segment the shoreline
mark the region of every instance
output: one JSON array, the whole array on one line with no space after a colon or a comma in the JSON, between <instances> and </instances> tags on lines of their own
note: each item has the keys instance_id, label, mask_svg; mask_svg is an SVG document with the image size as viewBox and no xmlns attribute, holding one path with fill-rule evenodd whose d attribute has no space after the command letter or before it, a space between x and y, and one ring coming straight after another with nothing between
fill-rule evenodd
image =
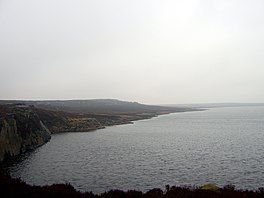
<instances>
[{"instance_id":1,"label":"shoreline","mask_svg":"<svg viewBox=\"0 0 264 198\"><path fill-rule=\"evenodd\" d=\"M208 109L192 109L194 110L182 111L174 112L159 114L148 118L144 118L140 119L132 120L126 123L122 123L105 126L101 127L103 128L93 129L89 131L79 131L73 132L75 131L71 132L62 132L54 133L51 135L55 134L72 133L81 133L90 132L94 132L98 130L105 129L109 127L112 127L124 125L133 125L135 122L140 121L149 120L157 118L164 116L167 116L171 114L186 113L190 112L205 111L210 110Z\"/></svg>"},{"instance_id":2,"label":"shoreline","mask_svg":"<svg viewBox=\"0 0 264 198\"><path fill-rule=\"evenodd\" d=\"M255 185L255 188L253 185L253 188L245 186L245 188L240 186L237 186L241 189L252 191L256 191L260 186L259 185ZM178 115L171 115L171 118L169 114L163 114L164 116L168 116L169 118L177 120ZM189 115L194 115L199 117L200 114L203 114L203 112L199 113L197 111L197 114L195 113ZM121 189L127 191L125 190L133 189L129 184L127 187L128 188ZM248 181L247 184L252 186L254 181ZM143 192L141 193L145 193L148 191L142 191L141 187L136 190ZM153 188L156 187L158 185L152 185L151 188L147 189L148 190ZM222 185L218 187L220 187L226 183L224 182L228 180L223 180L223 183L220 184ZM126 126L129 127L132 131L134 127L134 126ZM151 124L153 122L144 121L144 123L149 123ZM85 189L87 190L81 191L81 192L85 193L85 191L89 190L89 188ZM97 194L102 192L104 191L95 191ZM204 182L196 184L197 185L202 185L205 183L202 183ZM163 190L163 184L162 186L158 186L160 188ZM116 130L115 129L113 129L108 132L114 131L113 132ZM172 185L176 184L173 182L169 184ZM167 118L162 118L162 120L167 120ZM70 136L74 137L75 135L73 134ZM181 185L181 183L177 183L177 185ZM182 116L186 117L187 116L188 118L188 115ZM56 183L60 182L59 179ZM237 185L238 185L235 181L234 183ZM49 185L52 185L52 183L49 183ZM114 188L109 188L111 189L106 189L109 190ZM157 117L162 116L160 115L156 117L159 118ZM100 135L103 136L104 134ZM179 117L181 117L180 114ZM45 185L45 184L46 183L42 184ZM217 183L217 184L221 185L218 183ZM88 179L87 182L89 181ZM164 185L166 184L165 182ZM109 134L111 133L107 133ZM85 136L84 134L83 136ZM220 171L219 173L221 173ZM25 181L27 181L26 179ZM117 188L119 189L121 188Z\"/></svg>"},{"instance_id":3,"label":"shoreline","mask_svg":"<svg viewBox=\"0 0 264 198\"><path fill-rule=\"evenodd\" d=\"M209 109L189 109L191 110L183 111L171 112L158 114L151 117L137 119L122 123L116 123L112 125L103 126L99 128L82 131L73 131L55 132L51 132L50 136L51 136L49 140L46 142L38 146L34 149L28 150L25 152L23 152L18 155L13 156L9 157L2 161L0 161L0 169L2 165L3 166L4 166L9 163L13 163L20 160L24 155L29 154L39 148L48 143L51 139L53 135L57 135L57 134L61 135L67 133L87 133L99 131L103 129L105 129L109 127L112 127L124 125L133 125L135 122L140 121L148 120L156 118L163 116L166 116L171 114L182 113L193 112L200 111L204 111Z\"/></svg>"}]
</instances>

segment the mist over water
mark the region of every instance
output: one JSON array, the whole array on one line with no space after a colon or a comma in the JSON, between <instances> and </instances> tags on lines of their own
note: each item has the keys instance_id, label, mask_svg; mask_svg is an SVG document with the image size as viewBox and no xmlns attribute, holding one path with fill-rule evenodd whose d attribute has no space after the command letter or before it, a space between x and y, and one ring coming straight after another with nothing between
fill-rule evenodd
<instances>
[{"instance_id":1,"label":"mist over water","mask_svg":"<svg viewBox=\"0 0 264 198\"><path fill-rule=\"evenodd\" d=\"M264 107L237 107L235 108L214 108L206 111L179 113L162 116L148 120L137 121L132 125L123 125L110 127L92 132L82 133L67 133L53 135L51 141L33 152L23 156L24 160L13 164L7 167L13 177L20 177L29 184L43 185L57 183L70 183L79 190L85 191L102 192L116 188L126 190L131 189L146 190L156 187L164 188L165 184L176 185L200 185L210 182L221 186L230 183L234 184L238 188L255 189L264 185Z\"/></svg>"}]
</instances>

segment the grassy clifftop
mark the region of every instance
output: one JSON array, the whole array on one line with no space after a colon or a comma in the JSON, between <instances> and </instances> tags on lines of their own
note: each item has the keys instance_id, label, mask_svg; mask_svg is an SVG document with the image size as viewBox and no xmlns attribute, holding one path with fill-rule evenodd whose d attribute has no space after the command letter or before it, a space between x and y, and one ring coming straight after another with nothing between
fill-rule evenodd
<instances>
[{"instance_id":1,"label":"grassy clifftop","mask_svg":"<svg viewBox=\"0 0 264 198\"><path fill-rule=\"evenodd\" d=\"M151 105L141 104L137 102L130 102L113 99L93 99L91 100L51 100L33 101L11 100L0 100L0 104L11 104L22 103L28 105L33 105L38 108L49 110L63 111L68 112L76 113L95 114L119 115L124 114L131 114L129 115L135 114L150 113L159 114L175 112L180 112L194 110L194 109L183 107L168 107L155 105Z\"/></svg>"}]
</instances>

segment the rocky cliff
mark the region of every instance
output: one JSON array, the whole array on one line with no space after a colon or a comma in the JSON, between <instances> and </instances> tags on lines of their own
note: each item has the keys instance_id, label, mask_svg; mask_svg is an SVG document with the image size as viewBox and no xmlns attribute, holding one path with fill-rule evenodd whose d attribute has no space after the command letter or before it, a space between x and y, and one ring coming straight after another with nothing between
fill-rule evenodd
<instances>
[{"instance_id":1,"label":"rocky cliff","mask_svg":"<svg viewBox=\"0 0 264 198\"><path fill-rule=\"evenodd\" d=\"M32 150L40 146L49 141L51 137L49 130L45 126L35 111L33 107L21 105L6 105L4 106L0 106L0 161L2 161L6 158L18 155L18 154L23 153L29 150Z\"/></svg>"},{"instance_id":2,"label":"rocky cliff","mask_svg":"<svg viewBox=\"0 0 264 198\"><path fill-rule=\"evenodd\" d=\"M60 111L54 111L37 108L35 110L38 115L45 125L51 132L51 133L72 132L86 132L98 129L104 128L104 126L95 118L91 115L87 115L71 113Z\"/></svg>"},{"instance_id":3,"label":"rocky cliff","mask_svg":"<svg viewBox=\"0 0 264 198\"><path fill-rule=\"evenodd\" d=\"M115 100L85 100L81 101L0 101L0 162L8 157L15 156L28 150L32 150L46 143L51 138L50 133L71 132L86 132L103 128L107 126L132 123L132 121L151 118L163 114L178 112L189 111L194 109L164 107L158 106L153 106Z\"/></svg>"},{"instance_id":4,"label":"rocky cliff","mask_svg":"<svg viewBox=\"0 0 264 198\"><path fill-rule=\"evenodd\" d=\"M15 156L25 152L29 150L33 150L38 147L49 141L51 137L51 133L70 132L86 132L98 129L104 128L104 126L95 118L90 115L82 115L78 114L59 111L43 110L45 109L36 108L33 106L21 104L9 104L7 105L0 105L0 162L9 157Z\"/></svg>"}]
</instances>

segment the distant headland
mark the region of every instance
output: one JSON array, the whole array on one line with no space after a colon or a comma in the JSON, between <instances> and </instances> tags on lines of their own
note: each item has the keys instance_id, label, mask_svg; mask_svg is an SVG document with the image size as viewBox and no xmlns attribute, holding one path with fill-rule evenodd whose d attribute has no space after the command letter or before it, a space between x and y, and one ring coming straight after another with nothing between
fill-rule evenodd
<instances>
[{"instance_id":1,"label":"distant headland","mask_svg":"<svg viewBox=\"0 0 264 198\"><path fill-rule=\"evenodd\" d=\"M199 110L186 107L169 107L150 105L146 105L135 102L129 102L111 99L97 99L95 100L60 100L38 101L8 100L0 100L0 107L0 161L1 161L29 150L33 150L49 141L52 133L71 132L87 132L113 125L128 124L137 120L148 119L156 116L170 113L192 111Z\"/></svg>"}]
</instances>

